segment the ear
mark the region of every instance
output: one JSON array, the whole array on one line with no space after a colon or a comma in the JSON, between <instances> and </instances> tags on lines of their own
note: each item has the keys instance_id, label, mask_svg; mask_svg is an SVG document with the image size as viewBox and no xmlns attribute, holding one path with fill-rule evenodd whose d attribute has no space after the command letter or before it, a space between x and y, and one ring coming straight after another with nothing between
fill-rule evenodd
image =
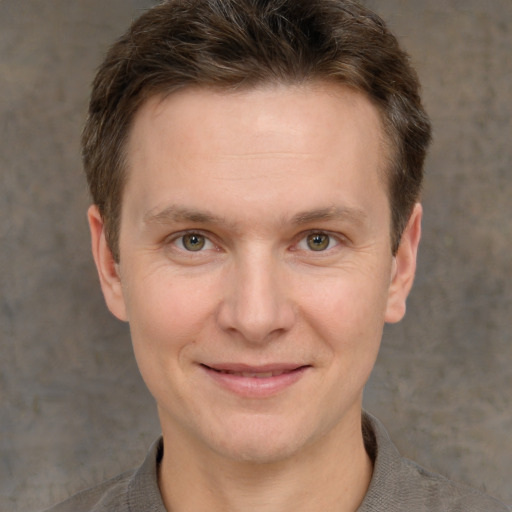
<instances>
[{"instance_id":1,"label":"ear","mask_svg":"<svg viewBox=\"0 0 512 512\"><path fill-rule=\"evenodd\" d=\"M122 321L126 321L127 317L124 297L119 272L119 266L115 261L111 251L106 240L103 220L96 205L91 205L88 210L88 219L91 237L92 251L104 297L107 305L112 314Z\"/></svg>"},{"instance_id":2,"label":"ear","mask_svg":"<svg viewBox=\"0 0 512 512\"><path fill-rule=\"evenodd\" d=\"M417 254L419 244L421 236L421 229L422 207L418 202L414 208L407 225L402 235L398 250L394 258L392 278L388 293L388 298L385 319L386 322L391 323L399 322L405 314L406 310L406 300L412 286L416 270Z\"/></svg>"}]
</instances>

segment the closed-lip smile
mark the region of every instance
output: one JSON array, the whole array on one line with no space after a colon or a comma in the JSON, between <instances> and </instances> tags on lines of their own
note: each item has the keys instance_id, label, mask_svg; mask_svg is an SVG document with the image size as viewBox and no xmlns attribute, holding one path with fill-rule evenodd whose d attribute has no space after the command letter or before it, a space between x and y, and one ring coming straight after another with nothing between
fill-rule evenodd
<instances>
[{"instance_id":1,"label":"closed-lip smile","mask_svg":"<svg viewBox=\"0 0 512 512\"><path fill-rule=\"evenodd\" d=\"M252 398L262 398L274 395L284 390L300 380L310 365L291 364L287 363L283 364L258 365L256 366L243 364L223 363L216 363L211 365L203 364L200 365L209 376L214 381L225 389L243 397Z\"/></svg>"}]
</instances>

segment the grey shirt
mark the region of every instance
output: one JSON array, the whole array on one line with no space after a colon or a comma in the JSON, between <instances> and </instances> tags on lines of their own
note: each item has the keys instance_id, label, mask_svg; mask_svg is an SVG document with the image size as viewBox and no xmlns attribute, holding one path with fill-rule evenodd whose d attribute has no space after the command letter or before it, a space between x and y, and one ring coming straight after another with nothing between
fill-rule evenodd
<instances>
[{"instance_id":1,"label":"grey shirt","mask_svg":"<svg viewBox=\"0 0 512 512\"><path fill-rule=\"evenodd\" d=\"M367 494L356 512L511 512L504 505L490 497L470 488L455 483L437 474L429 472L408 459L401 457L380 421L365 412L363 416L363 430L366 449L374 461L374 470ZM46 512L166 512L158 486L157 470L163 454L163 442L160 438L152 447L142 465L136 470L127 472L98 486L77 494Z\"/></svg>"}]
</instances>

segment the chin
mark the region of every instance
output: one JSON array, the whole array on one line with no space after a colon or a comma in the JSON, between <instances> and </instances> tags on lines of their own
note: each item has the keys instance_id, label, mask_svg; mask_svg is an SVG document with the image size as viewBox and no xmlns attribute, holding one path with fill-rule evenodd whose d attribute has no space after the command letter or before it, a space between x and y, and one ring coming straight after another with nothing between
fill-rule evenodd
<instances>
[{"instance_id":1,"label":"chin","mask_svg":"<svg viewBox=\"0 0 512 512\"><path fill-rule=\"evenodd\" d=\"M301 443L290 442L290 440L277 440L259 439L248 439L238 440L219 446L217 451L219 455L234 461L245 463L258 464L271 464L281 462L291 458L300 451Z\"/></svg>"},{"instance_id":2,"label":"chin","mask_svg":"<svg viewBox=\"0 0 512 512\"><path fill-rule=\"evenodd\" d=\"M273 421L267 418L265 420L253 418L245 422L235 422L209 440L209 444L217 454L235 461L258 464L265 464L276 463L291 458L307 445L310 437L305 430L293 425L284 425L280 422Z\"/></svg>"}]
</instances>

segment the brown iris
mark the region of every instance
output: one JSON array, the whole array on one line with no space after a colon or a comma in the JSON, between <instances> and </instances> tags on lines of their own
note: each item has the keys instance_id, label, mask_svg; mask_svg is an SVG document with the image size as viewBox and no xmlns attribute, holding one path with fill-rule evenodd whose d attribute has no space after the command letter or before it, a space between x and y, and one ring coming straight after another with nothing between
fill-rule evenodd
<instances>
[{"instance_id":1,"label":"brown iris","mask_svg":"<svg viewBox=\"0 0 512 512\"><path fill-rule=\"evenodd\" d=\"M190 251L199 251L204 247L205 243L205 237L199 234L191 233L193 234L188 234L183 236L182 241L184 248Z\"/></svg>"},{"instance_id":2,"label":"brown iris","mask_svg":"<svg viewBox=\"0 0 512 512\"><path fill-rule=\"evenodd\" d=\"M322 251L326 249L329 245L330 239L329 235L322 233L316 233L308 235L307 240L307 244L310 249L314 251Z\"/></svg>"}]
</instances>

